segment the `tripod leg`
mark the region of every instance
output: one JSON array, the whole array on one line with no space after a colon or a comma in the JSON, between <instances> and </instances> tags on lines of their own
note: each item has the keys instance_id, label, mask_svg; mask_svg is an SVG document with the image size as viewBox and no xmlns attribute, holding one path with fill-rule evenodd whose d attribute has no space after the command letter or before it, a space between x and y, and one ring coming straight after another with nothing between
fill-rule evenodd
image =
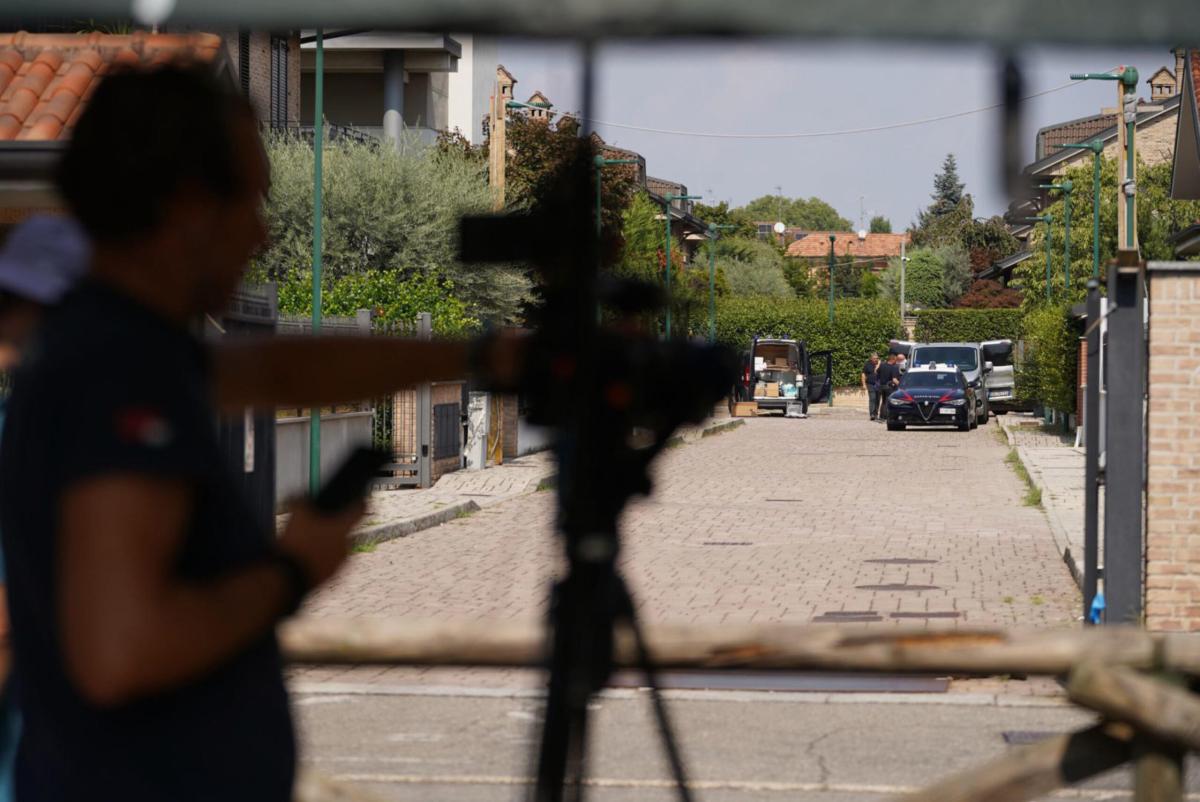
<instances>
[{"instance_id":1,"label":"tripod leg","mask_svg":"<svg viewBox=\"0 0 1200 802\"><path fill-rule=\"evenodd\" d=\"M673 778L677 786L680 802L691 802L692 796L688 784L684 762L669 716L668 710L659 685L657 671L651 659L640 623L636 616L630 592L622 580L619 588L623 596L620 617L627 622L633 634L638 655L639 668L642 670L649 688L656 721Z\"/></svg>"}]
</instances>

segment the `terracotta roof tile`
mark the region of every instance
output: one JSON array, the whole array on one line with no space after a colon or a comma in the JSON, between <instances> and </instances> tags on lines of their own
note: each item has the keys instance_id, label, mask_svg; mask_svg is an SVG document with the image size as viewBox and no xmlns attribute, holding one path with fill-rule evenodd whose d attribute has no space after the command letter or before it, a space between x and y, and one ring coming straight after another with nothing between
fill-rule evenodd
<instances>
[{"instance_id":1,"label":"terracotta roof tile","mask_svg":"<svg viewBox=\"0 0 1200 802\"><path fill-rule=\"evenodd\" d=\"M909 242L909 235L905 233L868 233L865 240L860 243L856 232L848 232L813 231L803 238L792 242L787 249L787 256L807 258L827 257L830 249L829 236L835 235L834 252L837 257L850 256L868 258L887 258L900 255L901 242Z\"/></svg>"},{"instance_id":2,"label":"terracotta roof tile","mask_svg":"<svg viewBox=\"0 0 1200 802\"><path fill-rule=\"evenodd\" d=\"M177 60L213 62L223 42L218 35L204 33L182 34L155 34L139 31L128 35L90 34L58 34L0 33L0 141L60 139L68 136L99 80L113 66L157 65Z\"/></svg>"},{"instance_id":3,"label":"terracotta roof tile","mask_svg":"<svg viewBox=\"0 0 1200 802\"><path fill-rule=\"evenodd\" d=\"M1200 113L1200 51L1196 50L1189 51L1190 61L1190 66L1192 74L1193 100L1197 108L1198 113Z\"/></svg>"}]
</instances>

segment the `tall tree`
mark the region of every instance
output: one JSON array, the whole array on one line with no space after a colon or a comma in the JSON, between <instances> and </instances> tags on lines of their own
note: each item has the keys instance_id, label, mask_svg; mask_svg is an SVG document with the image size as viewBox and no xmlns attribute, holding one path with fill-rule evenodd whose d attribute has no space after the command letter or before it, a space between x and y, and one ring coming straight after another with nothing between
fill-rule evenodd
<instances>
[{"instance_id":1,"label":"tall tree","mask_svg":"<svg viewBox=\"0 0 1200 802\"><path fill-rule=\"evenodd\" d=\"M917 226L924 228L939 218L955 211L963 201L965 185L959 178L955 156L949 152L944 159L941 171L934 177L934 191L931 195L932 203L927 209L919 213Z\"/></svg>"},{"instance_id":2,"label":"tall tree","mask_svg":"<svg viewBox=\"0 0 1200 802\"><path fill-rule=\"evenodd\" d=\"M892 225L889 219L881 215L872 217L869 226L870 233L892 233Z\"/></svg>"},{"instance_id":3,"label":"tall tree","mask_svg":"<svg viewBox=\"0 0 1200 802\"><path fill-rule=\"evenodd\" d=\"M790 199L780 195L768 195L757 198L733 212L750 221L781 221L785 224L810 230L829 230L846 231L851 229L852 223L847 219L839 215L834 207L817 197Z\"/></svg>"}]
</instances>

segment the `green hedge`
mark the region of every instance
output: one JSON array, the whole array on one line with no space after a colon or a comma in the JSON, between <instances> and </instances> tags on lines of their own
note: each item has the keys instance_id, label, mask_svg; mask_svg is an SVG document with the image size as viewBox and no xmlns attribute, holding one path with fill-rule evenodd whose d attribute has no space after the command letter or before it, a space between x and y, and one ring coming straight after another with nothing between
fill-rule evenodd
<instances>
[{"instance_id":1,"label":"green hedge","mask_svg":"<svg viewBox=\"0 0 1200 802\"><path fill-rule=\"evenodd\" d=\"M1035 399L1052 408L1069 413L1074 411L1076 407L1079 332L1071 319L1068 304L1037 307L1026 314L1024 324L1025 358L1017 373L1018 394L1023 398Z\"/></svg>"},{"instance_id":2,"label":"green hedge","mask_svg":"<svg viewBox=\"0 0 1200 802\"><path fill-rule=\"evenodd\" d=\"M842 299L835 304L835 323L830 327L827 303L815 300L733 296L720 299L717 305L717 339L739 351L746 349L754 335L785 337L806 340L810 350L833 350L834 386L858 385L861 368L872 350L885 353L890 339L898 338L901 332L901 323L896 305L889 301L874 299Z\"/></svg>"},{"instance_id":3,"label":"green hedge","mask_svg":"<svg viewBox=\"0 0 1200 802\"><path fill-rule=\"evenodd\" d=\"M1020 340L1022 329L1022 315L1019 309L933 309L918 311L914 339L919 342L976 342L999 339Z\"/></svg>"}]
</instances>

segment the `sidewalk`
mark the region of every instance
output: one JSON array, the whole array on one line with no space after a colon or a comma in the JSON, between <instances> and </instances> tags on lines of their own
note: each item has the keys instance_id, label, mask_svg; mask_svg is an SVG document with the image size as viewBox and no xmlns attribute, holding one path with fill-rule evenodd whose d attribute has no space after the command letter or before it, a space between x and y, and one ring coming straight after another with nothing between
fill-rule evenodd
<instances>
[{"instance_id":1,"label":"sidewalk","mask_svg":"<svg viewBox=\"0 0 1200 802\"><path fill-rule=\"evenodd\" d=\"M557 469L552 451L545 451L506 461L501 465L477 471L460 470L443 476L433 487L425 490L382 490L371 493L368 513L361 528L352 535L354 545L362 547L415 533L469 515L482 509L535 491L546 482L552 481ZM677 444L692 443L717 432L743 425L744 421L726 417L714 417L699 426L681 428L672 440Z\"/></svg>"},{"instance_id":2,"label":"sidewalk","mask_svg":"<svg viewBox=\"0 0 1200 802\"><path fill-rule=\"evenodd\" d=\"M1042 491L1042 503L1059 551L1078 585L1082 584L1085 490L1085 449L1074 447L1072 436L1049 433L1043 430L1038 419L1026 414L1011 413L996 418L1011 445L1015 448L1032 481ZM1103 491L1101 497L1101 521L1103 517Z\"/></svg>"}]
</instances>

